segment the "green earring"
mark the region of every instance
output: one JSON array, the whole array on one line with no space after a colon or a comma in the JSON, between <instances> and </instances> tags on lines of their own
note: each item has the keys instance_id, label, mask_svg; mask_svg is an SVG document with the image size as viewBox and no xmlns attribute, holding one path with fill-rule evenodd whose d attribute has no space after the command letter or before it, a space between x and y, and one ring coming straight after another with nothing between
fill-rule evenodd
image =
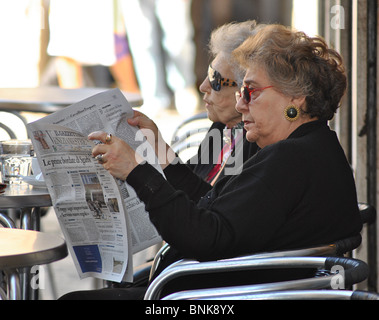
<instances>
[{"instance_id":1,"label":"green earring","mask_svg":"<svg viewBox=\"0 0 379 320\"><path fill-rule=\"evenodd\" d=\"M294 105L290 105L284 110L284 114L287 120L292 122L296 121L299 117L300 113L300 108Z\"/></svg>"}]
</instances>

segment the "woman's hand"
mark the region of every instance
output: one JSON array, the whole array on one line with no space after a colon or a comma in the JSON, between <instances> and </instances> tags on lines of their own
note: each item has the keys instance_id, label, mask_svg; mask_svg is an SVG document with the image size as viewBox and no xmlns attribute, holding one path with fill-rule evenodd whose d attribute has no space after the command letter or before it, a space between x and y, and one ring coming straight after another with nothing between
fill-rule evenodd
<instances>
[{"instance_id":1,"label":"woman's hand","mask_svg":"<svg viewBox=\"0 0 379 320\"><path fill-rule=\"evenodd\" d=\"M139 164L144 161L142 157L137 154L125 141L114 136L108 136L107 140L107 132L97 131L97 132L93 132L88 135L88 140L98 140L104 143L103 144L99 144L94 147L92 151L92 155L98 158L99 162L102 163L103 167L110 172L111 175L122 180L125 180L132 170Z\"/></svg>"},{"instance_id":2,"label":"woman's hand","mask_svg":"<svg viewBox=\"0 0 379 320\"><path fill-rule=\"evenodd\" d=\"M160 143L165 143L161 134L157 126L154 122L154 121L149 118L144 114L138 111L134 110L134 116L131 118L127 119L127 122L132 126L138 126L139 128L144 134L148 139L153 138L152 141L148 140L149 142L153 147L161 140Z\"/></svg>"},{"instance_id":3,"label":"woman's hand","mask_svg":"<svg viewBox=\"0 0 379 320\"><path fill-rule=\"evenodd\" d=\"M153 148L160 164L163 169L170 163L174 160L176 156L174 152L170 147L164 140L157 126L154 121L149 118L144 114L138 111L134 110L134 117L127 120L130 125L134 126L138 126L147 139L147 140Z\"/></svg>"}]
</instances>

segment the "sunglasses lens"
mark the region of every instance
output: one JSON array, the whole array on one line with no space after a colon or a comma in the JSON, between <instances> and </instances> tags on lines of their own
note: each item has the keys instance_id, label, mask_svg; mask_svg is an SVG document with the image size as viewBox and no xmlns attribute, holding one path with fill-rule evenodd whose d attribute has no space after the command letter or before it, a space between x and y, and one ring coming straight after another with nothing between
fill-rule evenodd
<instances>
[{"instance_id":1,"label":"sunglasses lens","mask_svg":"<svg viewBox=\"0 0 379 320\"><path fill-rule=\"evenodd\" d=\"M221 86L220 81L216 80L218 79L213 79L215 80L211 81L211 85L212 89L216 91L220 91L221 90Z\"/></svg>"},{"instance_id":2,"label":"sunglasses lens","mask_svg":"<svg viewBox=\"0 0 379 320\"><path fill-rule=\"evenodd\" d=\"M242 90L243 100L244 98L245 103L250 103L251 99L250 93L247 87L243 87Z\"/></svg>"},{"instance_id":3,"label":"sunglasses lens","mask_svg":"<svg viewBox=\"0 0 379 320\"><path fill-rule=\"evenodd\" d=\"M220 91L221 89L221 75L215 70L210 66L209 67L208 72L208 76L212 89L216 91Z\"/></svg>"}]
</instances>

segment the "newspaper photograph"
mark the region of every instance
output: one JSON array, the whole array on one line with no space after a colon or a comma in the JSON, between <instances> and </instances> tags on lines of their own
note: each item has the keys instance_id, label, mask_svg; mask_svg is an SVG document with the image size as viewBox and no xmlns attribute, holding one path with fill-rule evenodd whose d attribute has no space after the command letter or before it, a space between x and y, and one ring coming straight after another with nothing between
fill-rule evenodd
<instances>
[{"instance_id":1,"label":"newspaper photograph","mask_svg":"<svg viewBox=\"0 0 379 320\"><path fill-rule=\"evenodd\" d=\"M163 175L160 165L154 156L154 151L139 129L128 124L126 118L133 116L133 111L120 89L111 89L81 101L27 125L37 158L59 222L80 277L84 278L89 276L111 281L132 281L133 262L132 255L162 241L155 228L150 221L143 202L137 196L133 188L125 182L112 177L92 155L92 150L96 142L88 140L88 134L95 131L106 131L124 140Z\"/></svg>"}]
</instances>

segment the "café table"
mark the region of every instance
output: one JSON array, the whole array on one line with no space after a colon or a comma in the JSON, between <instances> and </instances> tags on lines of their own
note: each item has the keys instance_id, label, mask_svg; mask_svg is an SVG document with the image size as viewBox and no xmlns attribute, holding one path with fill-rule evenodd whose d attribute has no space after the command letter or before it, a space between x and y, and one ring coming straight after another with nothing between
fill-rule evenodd
<instances>
[{"instance_id":1,"label":"caf\u00e9 table","mask_svg":"<svg viewBox=\"0 0 379 320\"><path fill-rule=\"evenodd\" d=\"M0 211L6 210L6 213L1 212L0 221L1 224L7 227L18 227L16 222L17 214L20 213L19 225L19 229L39 231L40 230L41 210L42 207L50 207L52 204L50 196L47 188L35 187L25 183L19 184L11 184L7 186L3 193L0 194ZM30 270L26 269L22 273L22 290L24 297L28 297L32 295L36 296L38 291L28 290L28 284L30 281Z\"/></svg>"},{"instance_id":2,"label":"caf\u00e9 table","mask_svg":"<svg viewBox=\"0 0 379 320\"><path fill-rule=\"evenodd\" d=\"M36 231L40 230L40 211L42 207L50 207L52 204L49 192L48 192L47 188L36 187L25 183L19 184L11 184L6 187L4 193L0 194L0 210L8 209L11 211L20 210L20 228L23 229L36 230Z\"/></svg>"},{"instance_id":3,"label":"caf\u00e9 table","mask_svg":"<svg viewBox=\"0 0 379 320\"><path fill-rule=\"evenodd\" d=\"M26 127L27 121L22 113L23 112L40 113L52 113L60 110L68 106L101 92L109 90L111 88L89 87L70 89L66 89L55 86L42 86L44 87L26 88L0 88L0 111L11 113L20 119ZM142 106L143 102L142 96L138 93L136 93L121 91L132 107ZM6 123L2 123L0 118L0 127L7 132L10 138L16 139L17 135Z\"/></svg>"},{"instance_id":4,"label":"caf\u00e9 table","mask_svg":"<svg viewBox=\"0 0 379 320\"><path fill-rule=\"evenodd\" d=\"M66 243L63 239L55 235L29 230L14 229L4 228L0 228L0 270L4 271L8 279L7 298L11 300L28 299L29 297L21 290L19 274L17 270L21 268L29 268L34 266L47 264L65 258L68 254ZM33 288L35 291L39 288Z\"/></svg>"},{"instance_id":5,"label":"caf\u00e9 table","mask_svg":"<svg viewBox=\"0 0 379 320\"><path fill-rule=\"evenodd\" d=\"M80 101L91 96L104 91L109 90L109 88L88 87L73 89L68 89L52 86L45 86L47 87L25 88L0 88L0 111L8 111L21 112L23 111L30 112L53 113L65 107ZM137 107L142 105L143 101L140 94L122 91L122 92L132 107Z\"/></svg>"}]
</instances>

